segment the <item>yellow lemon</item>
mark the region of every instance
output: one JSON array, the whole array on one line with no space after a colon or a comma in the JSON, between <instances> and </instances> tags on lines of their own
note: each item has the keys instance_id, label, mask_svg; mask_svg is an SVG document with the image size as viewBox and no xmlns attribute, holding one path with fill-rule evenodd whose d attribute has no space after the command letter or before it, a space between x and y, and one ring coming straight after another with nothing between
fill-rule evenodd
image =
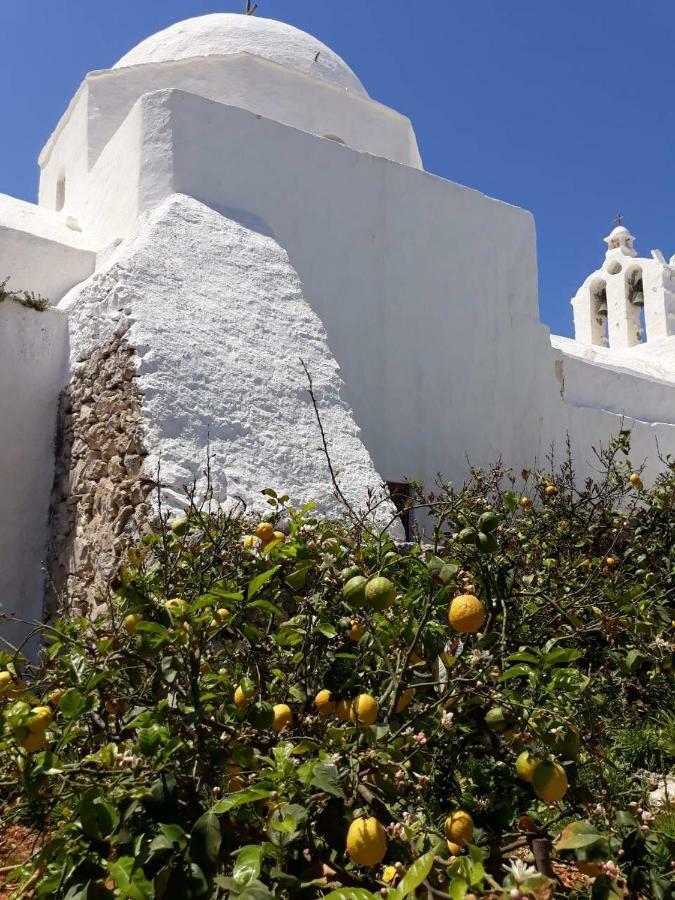
<instances>
[{"instance_id":1,"label":"yellow lemon","mask_svg":"<svg viewBox=\"0 0 675 900\"><path fill-rule=\"evenodd\" d=\"M638 473L632 473L629 478L630 483L633 487L638 488L642 486L641 478Z\"/></svg>"},{"instance_id":2,"label":"yellow lemon","mask_svg":"<svg viewBox=\"0 0 675 900\"><path fill-rule=\"evenodd\" d=\"M245 535L242 539L242 544L245 549L254 549L256 545L257 539L256 535Z\"/></svg>"},{"instance_id":3,"label":"yellow lemon","mask_svg":"<svg viewBox=\"0 0 675 900\"><path fill-rule=\"evenodd\" d=\"M518 775L523 781L528 783L532 782L534 771L542 760L526 750L517 756L515 767Z\"/></svg>"},{"instance_id":4,"label":"yellow lemon","mask_svg":"<svg viewBox=\"0 0 675 900\"><path fill-rule=\"evenodd\" d=\"M286 541L286 536L284 532L278 530L273 532L273 539L276 541L282 542L282 543Z\"/></svg>"},{"instance_id":5,"label":"yellow lemon","mask_svg":"<svg viewBox=\"0 0 675 900\"><path fill-rule=\"evenodd\" d=\"M368 726L373 725L376 720L378 711L378 705L376 700L369 694L361 694L354 699L351 708L350 718L360 724Z\"/></svg>"},{"instance_id":6,"label":"yellow lemon","mask_svg":"<svg viewBox=\"0 0 675 900\"><path fill-rule=\"evenodd\" d=\"M618 561L615 557L609 556L605 558L605 564L609 569L614 568L618 565Z\"/></svg>"},{"instance_id":7,"label":"yellow lemon","mask_svg":"<svg viewBox=\"0 0 675 900\"><path fill-rule=\"evenodd\" d=\"M412 701L414 696L414 692L412 688L408 688L401 692L396 705L396 713L401 713L409 706Z\"/></svg>"},{"instance_id":8,"label":"yellow lemon","mask_svg":"<svg viewBox=\"0 0 675 900\"><path fill-rule=\"evenodd\" d=\"M459 810L452 813L447 816L444 825L444 831L447 840L463 848L471 839L474 831L474 825L471 815L467 812Z\"/></svg>"},{"instance_id":9,"label":"yellow lemon","mask_svg":"<svg viewBox=\"0 0 675 900\"><path fill-rule=\"evenodd\" d=\"M234 702L238 709L244 709L248 707L252 701L253 691L246 693L240 684L235 690L234 695Z\"/></svg>"},{"instance_id":10,"label":"yellow lemon","mask_svg":"<svg viewBox=\"0 0 675 900\"><path fill-rule=\"evenodd\" d=\"M139 623L143 621L143 616L140 614L129 614L124 618L123 625L125 629L130 635L136 635Z\"/></svg>"},{"instance_id":11,"label":"yellow lemon","mask_svg":"<svg viewBox=\"0 0 675 900\"><path fill-rule=\"evenodd\" d=\"M336 715L339 720L345 722L350 720L351 708L351 701L347 699L342 699L337 702L336 707Z\"/></svg>"},{"instance_id":12,"label":"yellow lemon","mask_svg":"<svg viewBox=\"0 0 675 900\"><path fill-rule=\"evenodd\" d=\"M166 601L164 604L165 609L173 616L180 618L184 617L187 613L188 605L184 599L180 598L173 598Z\"/></svg>"},{"instance_id":13,"label":"yellow lemon","mask_svg":"<svg viewBox=\"0 0 675 900\"><path fill-rule=\"evenodd\" d=\"M355 620L351 622L351 626L347 633L348 638L355 642L359 642L363 635L365 630L363 624Z\"/></svg>"},{"instance_id":14,"label":"yellow lemon","mask_svg":"<svg viewBox=\"0 0 675 900\"><path fill-rule=\"evenodd\" d=\"M455 631L464 634L478 632L486 620L486 611L480 600L472 594L465 594L455 597L451 602L448 613L449 622Z\"/></svg>"},{"instance_id":15,"label":"yellow lemon","mask_svg":"<svg viewBox=\"0 0 675 900\"><path fill-rule=\"evenodd\" d=\"M545 492L547 496L555 496L558 492L557 488L553 485L550 484L545 488Z\"/></svg>"},{"instance_id":16,"label":"yellow lemon","mask_svg":"<svg viewBox=\"0 0 675 900\"><path fill-rule=\"evenodd\" d=\"M0 672L0 697L5 696L9 691L13 682L13 676L8 670L4 670Z\"/></svg>"},{"instance_id":17,"label":"yellow lemon","mask_svg":"<svg viewBox=\"0 0 675 900\"><path fill-rule=\"evenodd\" d=\"M533 774L532 783L535 794L546 803L555 803L563 798L568 789L568 780L565 770L560 764L543 760L535 769Z\"/></svg>"},{"instance_id":18,"label":"yellow lemon","mask_svg":"<svg viewBox=\"0 0 675 900\"><path fill-rule=\"evenodd\" d=\"M351 860L359 865L370 867L378 865L384 857L387 849L387 837L385 829L379 821L373 817L367 818L361 817L355 819L350 825L347 836L347 852Z\"/></svg>"},{"instance_id":19,"label":"yellow lemon","mask_svg":"<svg viewBox=\"0 0 675 900\"><path fill-rule=\"evenodd\" d=\"M38 752L43 749L46 744L46 738L44 732L29 732L24 737L19 739L18 742L23 749L30 753Z\"/></svg>"},{"instance_id":20,"label":"yellow lemon","mask_svg":"<svg viewBox=\"0 0 675 900\"><path fill-rule=\"evenodd\" d=\"M330 691L326 689L322 689L315 697L315 705L321 718L323 718L335 712L336 708L336 702L332 700L332 696Z\"/></svg>"},{"instance_id":21,"label":"yellow lemon","mask_svg":"<svg viewBox=\"0 0 675 900\"><path fill-rule=\"evenodd\" d=\"M531 501L528 497L524 496L520 499L520 504L523 509L527 509L531 507Z\"/></svg>"},{"instance_id":22,"label":"yellow lemon","mask_svg":"<svg viewBox=\"0 0 675 900\"><path fill-rule=\"evenodd\" d=\"M285 704L278 704L273 707L274 720L273 718L272 729L277 733L290 726L293 720L293 715L289 706Z\"/></svg>"},{"instance_id":23,"label":"yellow lemon","mask_svg":"<svg viewBox=\"0 0 675 900\"><path fill-rule=\"evenodd\" d=\"M268 543L274 539L274 527L268 522L261 522L257 527L255 533L256 537L260 539L264 543Z\"/></svg>"},{"instance_id":24,"label":"yellow lemon","mask_svg":"<svg viewBox=\"0 0 675 900\"><path fill-rule=\"evenodd\" d=\"M37 706L32 709L29 717L26 723L30 732L36 734L43 734L47 729L52 721L53 715L52 710L47 706Z\"/></svg>"}]
</instances>

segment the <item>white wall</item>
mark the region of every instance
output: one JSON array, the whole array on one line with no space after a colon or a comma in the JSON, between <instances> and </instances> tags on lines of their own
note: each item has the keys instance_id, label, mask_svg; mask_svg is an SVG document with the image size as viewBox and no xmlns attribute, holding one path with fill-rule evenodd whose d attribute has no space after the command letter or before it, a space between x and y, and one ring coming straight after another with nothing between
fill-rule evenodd
<instances>
[{"instance_id":1,"label":"white wall","mask_svg":"<svg viewBox=\"0 0 675 900\"><path fill-rule=\"evenodd\" d=\"M54 440L59 392L64 382L67 353L67 323L64 314L55 309L39 312L27 309L12 301L0 302L0 491L2 510L0 517L0 601L4 612L13 612L30 619L41 618L44 590L44 575L41 567L46 555L48 514L54 467ZM23 630L0 620L0 635L14 643Z\"/></svg>"},{"instance_id":2,"label":"white wall","mask_svg":"<svg viewBox=\"0 0 675 900\"><path fill-rule=\"evenodd\" d=\"M90 248L84 235L68 228L63 217L50 211L5 195L0 195L0 282L9 276L9 287L14 290L25 290L34 292L48 299L53 303L57 303L69 289L92 274L95 263L95 254Z\"/></svg>"},{"instance_id":3,"label":"white wall","mask_svg":"<svg viewBox=\"0 0 675 900\"><path fill-rule=\"evenodd\" d=\"M243 498L250 510L270 510L260 490L269 486L289 495L296 506L314 499L324 513L337 514L345 511L335 499L301 360L305 360L313 379L345 495L359 508L365 506L368 488L378 491L382 483L362 442L348 406L341 397L343 386L321 323L303 296L302 286L285 253L272 238L222 216L191 198L174 195L160 205L105 269L69 294L62 304L71 324L71 361L74 366L123 327L127 344L137 351L138 378L134 382L143 395L143 430L147 438L146 473L154 479L159 468L167 507L181 509L185 506L184 488L196 479L201 486L210 448L214 498L237 507L237 498ZM394 510L388 504L379 511L388 522Z\"/></svg>"},{"instance_id":4,"label":"white wall","mask_svg":"<svg viewBox=\"0 0 675 900\"><path fill-rule=\"evenodd\" d=\"M40 204L55 210L58 180L65 177L67 212L78 217L89 196L96 194L98 177L92 170L139 98L147 93L162 89L177 88L254 112L319 136L333 135L341 138L348 146L419 168L423 167L414 132L408 118L371 99L247 53L239 53L224 57L207 57L149 64L90 73L82 84L41 154Z\"/></svg>"}]
</instances>

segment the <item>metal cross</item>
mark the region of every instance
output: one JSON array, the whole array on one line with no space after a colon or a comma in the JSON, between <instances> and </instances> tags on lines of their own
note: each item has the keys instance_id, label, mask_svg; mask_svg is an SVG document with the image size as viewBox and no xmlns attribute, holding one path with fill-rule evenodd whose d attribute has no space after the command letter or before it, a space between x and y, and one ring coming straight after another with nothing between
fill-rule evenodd
<instances>
[{"instance_id":1,"label":"metal cross","mask_svg":"<svg viewBox=\"0 0 675 900\"><path fill-rule=\"evenodd\" d=\"M615 216L614 224L617 226L621 226L623 222L623 216L621 213L617 213L616 218Z\"/></svg>"},{"instance_id":2,"label":"metal cross","mask_svg":"<svg viewBox=\"0 0 675 900\"><path fill-rule=\"evenodd\" d=\"M256 3L252 2L252 0L246 0L245 9L245 15L254 15L258 7Z\"/></svg>"}]
</instances>

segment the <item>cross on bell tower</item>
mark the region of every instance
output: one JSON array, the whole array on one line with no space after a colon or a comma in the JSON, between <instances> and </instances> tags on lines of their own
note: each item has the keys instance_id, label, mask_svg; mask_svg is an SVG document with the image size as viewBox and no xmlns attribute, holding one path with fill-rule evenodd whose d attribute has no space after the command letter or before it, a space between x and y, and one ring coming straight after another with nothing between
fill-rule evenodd
<instances>
[{"instance_id":1,"label":"cross on bell tower","mask_svg":"<svg viewBox=\"0 0 675 900\"><path fill-rule=\"evenodd\" d=\"M250 0L246 0L245 7L245 15L254 15L258 7L258 5Z\"/></svg>"}]
</instances>

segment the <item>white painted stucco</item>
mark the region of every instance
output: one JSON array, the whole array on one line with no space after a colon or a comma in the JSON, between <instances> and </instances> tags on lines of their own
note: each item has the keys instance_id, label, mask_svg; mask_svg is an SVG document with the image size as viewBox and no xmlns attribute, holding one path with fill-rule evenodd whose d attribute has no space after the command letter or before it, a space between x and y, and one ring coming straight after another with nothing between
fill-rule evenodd
<instances>
[{"instance_id":1,"label":"white painted stucco","mask_svg":"<svg viewBox=\"0 0 675 900\"><path fill-rule=\"evenodd\" d=\"M70 226L66 217L0 193L0 283L9 277L9 289L34 292L54 303L58 302L69 289L92 273L95 265L95 255L87 238L79 230Z\"/></svg>"},{"instance_id":2,"label":"white painted stucco","mask_svg":"<svg viewBox=\"0 0 675 900\"><path fill-rule=\"evenodd\" d=\"M144 466L149 477L160 476L167 508L179 510L185 506L184 486L197 480L202 490L209 446L215 500L236 508L240 497L251 511L268 509L261 487L271 487L288 494L297 506L316 499L323 514L340 515L344 510L333 491L301 358L311 372L323 421L339 471L340 488L357 509L365 506L368 488L377 488L380 482L347 404L340 398L343 386L321 322L304 298L302 286L283 249L252 222L236 222L187 197L174 194L143 221L138 235L102 270L67 296L60 307L68 313L71 331L71 368L110 338L121 325L129 324L126 339L138 354L138 387L143 399L143 423L149 455ZM393 509L388 503L380 517L390 519Z\"/></svg>"},{"instance_id":3,"label":"white painted stucco","mask_svg":"<svg viewBox=\"0 0 675 900\"><path fill-rule=\"evenodd\" d=\"M0 304L0 493L2 501L0 520L0 611L15 613L25 619L41 619L44 591L44 573L42 567L46 557L48 509L54 469L54 435L59 394L64 382L67 353L67 320L64 314L51 308L43 312L28 309L9 299ZM14 644L25 632L25 628L0 621L0 635Z\"/></svg>"},{"instance_id":4,"label":"white painted stucco","mask_svg":"<svg viewBox=\"0 0 675 900\"><path fill-rule=\"evenodd\" d=\"M367 96L365 89L353 71L336 53L314 37L285 23L261 17L245 17L237 14L217 13L179 22L145 40L131 50L115 65L114 69L151 63L212 56L225 56L242 52L246 52L309 75L315 79L325 81L360 95Z\"/></svg>"}]
</instances>

